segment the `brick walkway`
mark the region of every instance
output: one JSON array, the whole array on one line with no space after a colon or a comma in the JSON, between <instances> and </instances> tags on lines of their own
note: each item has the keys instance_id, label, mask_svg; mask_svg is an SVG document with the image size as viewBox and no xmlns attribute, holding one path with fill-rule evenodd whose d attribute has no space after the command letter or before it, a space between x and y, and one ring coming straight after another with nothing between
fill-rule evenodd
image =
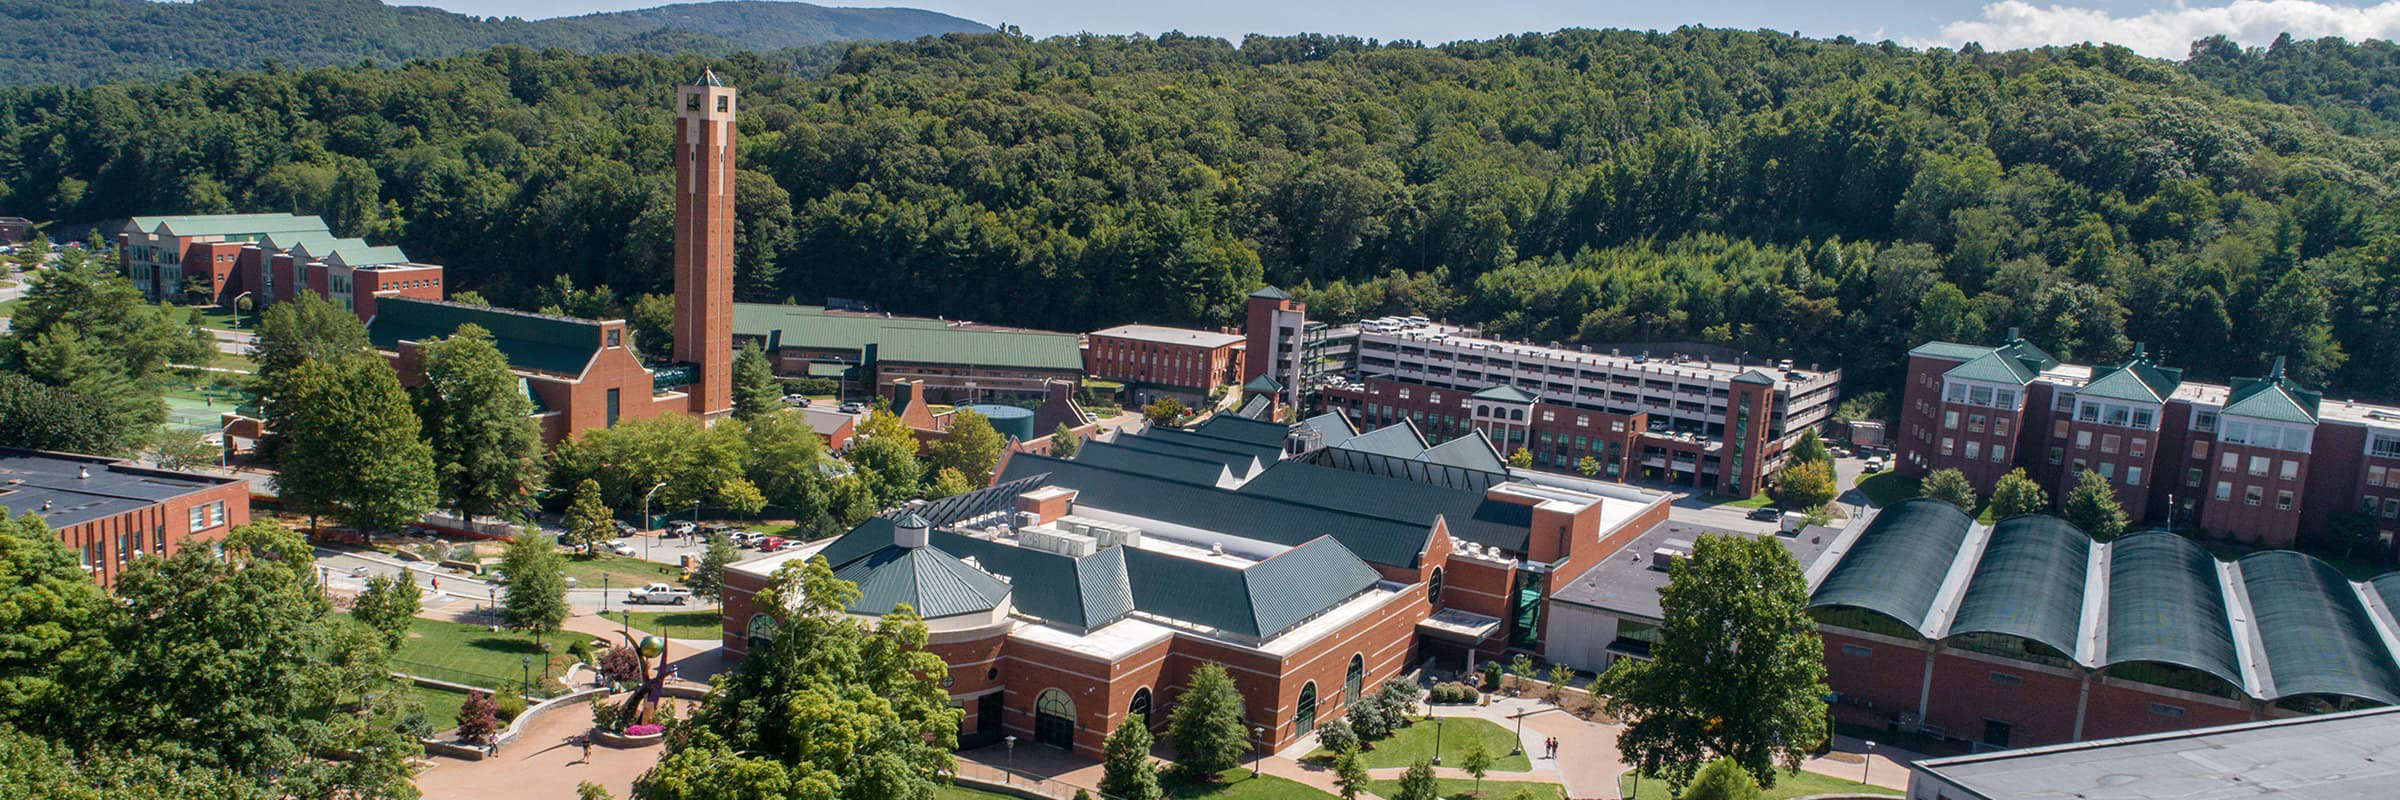
<instances>
[{"instance_id":1,"label":"brick walkway","mask_svg":"<svg viewBox=\"0 0 2400 800\"><path fill-rule=\"evenodd\" d=\"M416 783L425 800L478 800L500 796L517 800L571 800L579 783L589 781L603 785L617 798L629 797L632 781L657 762L661 746L622 750L594 745L590 762L585 762L574 739L592 727L589 707L571 703L538 717L517 739L502 747L498 757L474 762L443 758L430 759L431 765L417 775Z\"/></svg>"}]
</instances>

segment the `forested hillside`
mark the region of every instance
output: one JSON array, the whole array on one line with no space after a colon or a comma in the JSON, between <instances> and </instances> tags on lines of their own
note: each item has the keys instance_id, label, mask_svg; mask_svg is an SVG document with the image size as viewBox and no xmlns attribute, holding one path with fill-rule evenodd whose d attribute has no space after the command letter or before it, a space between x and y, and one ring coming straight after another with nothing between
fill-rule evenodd
<instances>
[{"instance_id":1,"label":"forested hillside","mask_svg":"<svg viewBox=\"0 0 2400 800\"><path fill-rule=\"evenodd\" d=\"M556 274L630 294L667 287L669 84L711 65L744 93L738 291L747 299L866 297L903 311L1076 330L1130 320L1222 325L1261 280L1298 288L1324 318L1400 309L1490 325L1503 334L1575 342L1695 339L1848 367L1862 387L1886 387L1906 346L1927 336L1983 342L2014 326L2066 357L2107 362L2139 340L2198 378L2257 373L2277 353L2292 356L2298 375L2342 394L2400 394L2400 140L2381 125L2336 130L2323 109L2390 92L2381 76L2276 95L2226 78L2264 56L2237 53L2203 71L2110 48L1929 52L1765 33L1689 29L1668 33L1574 31L1426 48L1320 37L1257 39L963 36L853 47L826 74L799 74L782 57L592 56L511 48L396 68L204 74L155 85L0 89L0 213L74 221L163 212L297 209L325 213L341 234L390 238L453 269L455 287L522 303Z\"/></svg>"},{"instance_id":2,"label":"forested hillside","mask_svg":"<svg viewBox=\"0 0 2400 800\"><path fill-rule=\"evenodd\" d=\"M723 0L537 21L463 15L429 7L386 5L378 0L0 0L0 82L89 84L128 79L161 79L197 69L257 69L271 62L291 66L355 65L367 60L389 64L482 50L504 44L594 52L705 53L775 49L851 40L900 40L952 32L989 30L987 26L943 14L908 8L834 8L776 0Z\"/></svg>"}]
</instances>

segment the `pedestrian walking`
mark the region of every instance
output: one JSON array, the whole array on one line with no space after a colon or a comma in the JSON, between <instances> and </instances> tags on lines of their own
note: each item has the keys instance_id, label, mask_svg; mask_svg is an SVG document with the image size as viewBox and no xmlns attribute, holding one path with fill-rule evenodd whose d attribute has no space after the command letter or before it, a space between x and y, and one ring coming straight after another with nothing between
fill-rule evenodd
<instances>
[{"instance_id":1,"label":"pedestrian walking","mask_svg":"<svg viewBox=\"0 0 2400 800\"><path fill-rule=\"evenodd\" d=\"M582 750L582 762L588 764L591 756L592 743L589 734L578 736Z\"/></svg>"},{"instance_id":2,"label":"pedestrian walking","mask_svg":"<svg viewBox=\"0 0 2400 800\"><path fill-rule=\"evenodd\" d=\"M436 593L440 592L438 576L430 578L431 589Z\"/></svg>"}]
</instances>

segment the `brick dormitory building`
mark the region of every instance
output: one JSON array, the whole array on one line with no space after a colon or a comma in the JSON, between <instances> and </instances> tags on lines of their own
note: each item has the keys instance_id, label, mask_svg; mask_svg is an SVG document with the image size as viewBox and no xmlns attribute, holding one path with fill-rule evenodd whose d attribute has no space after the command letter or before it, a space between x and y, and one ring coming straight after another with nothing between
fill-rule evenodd
<instances>
[{"instance_id":1,"label":"brick dormitory building","mask_svg":"<svg viewBox=\"0 0 2400 800\"><path fill-rule=\"evenodd\" d=\"M238 479L146 468L118 459L0 447L0 506L11 518L28 515L41 518L64 544L78 552L83 567L100 585L112 585L120 573L139 558L168 555L196 543L221 539L227 531L250 520L248 484Z\"/></svg>"},{"instance_id":2,"label":"brick dormitory building","mask_svg":"<svg viewBox=\"0 0 2400 800\"><path fill-rule=\"evenodd\" d=\"M1227 665L1267 746L1279 747L1337 715L1373 686L1430 658L1459 670L1473 652L1487 658L1512 647L1538 650L1545 632L1548 586L1556 575L1579 573L1665 517L1668 496L1614 484L1510 471L1489 446L1403 453L1399 434L1360 434L1337 417L1320 417L1298 427L1226 415L1189 430L1160 428L1086 445L1071 461L1012 453L989 489L887 513L830 542L728 567L724 647L737 657L772 639L772 628L752 598L776 567L819 555L862 592L850 612L875 617L905 602L928 620L933 650L950 664L948 691L965 713L961 740L971 746L1008 734L1097 757L1103 737L1134 712L1161 726L1192 670L1202 662Z\"/></svg>"},{"instance_id":3,"label":"brick dormitory building","mask_svg":"<svg viewBox=\"0 0 2400 800\"><path fill-rule=\"evenodd\" d=\"M438 300L444 296L442 267L413 261L397 247L371 245L360 239L333 237L320 217L286 214L222 214L132 218L118 235L120 266L150 301L191 300L227 306L246 298L259 307L292 299L302 292L310 292L356 314L362 321L373 318L380 298L403 297Z\"/></svg>"},{"instance_id":4,"label":"brick dormitory building","mask_svg":"<svg viewBox=\"0 0 2400 800\"><path fill-rule=\"evenodd\" d=\"M2285 548L2331 527L2339 511L2368 511L2380 531L2383 550L2392 554L2400 524L2400 407L2329 400L2287 378L2280 358L2261 376L2236 378L2228 385L2183 380L2181 370L2152 362L2141 347L2123 363L2095 366L2063 363L2013 332L1997 347L1931 341L1910 351L1896 450L1900 472L1916 476L1947 467L1961 470L1981 492L2012 468L2022 468L2059 500L2086 469L2107 478L2130 517L2250 545Z\"/></svg>"}]
</instances>

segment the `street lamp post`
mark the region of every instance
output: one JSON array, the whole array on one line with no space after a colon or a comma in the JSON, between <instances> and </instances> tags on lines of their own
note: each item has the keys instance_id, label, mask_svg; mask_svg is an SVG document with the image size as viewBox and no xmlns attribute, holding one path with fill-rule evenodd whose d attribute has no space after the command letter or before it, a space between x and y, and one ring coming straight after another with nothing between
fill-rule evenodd
<instances>
[{"instance_id":1,"label":"street lamp post","mask_svg":"<svg viewBox=\"0 0 2400 800\"><path fill-rule=\"evenodd\" d=\"M1257 739L1253 762L1253 778L1259 777L1261 763L1263 759L1264 749L1266 742L1265 738L1266 730L1260 726L1253 726L1253 732Z\"/></svg>"},{"instance_id":2,"label":"street lamp post","mask_svg":"<svg viewBox=\"0 0 2400 800\"><path fill-rule=\"evenodd\" d=\"M1005 735L1004 740L1007 756L1007 766L1004 772L1004 783L1013 783L1013 749L1018 737L1011 735Z\"/></svg>"},{"instance_id":3,"label":"street lamp post","mask_svg":"<svg viewBox=\"0 0 2400 800\"><path fill-rule=\"evenodd\" d=\"M661 481L646 492L643 497L642 508L643 529L646 533L650 524L650 518L648 511L651 498L657 491L667 485L667 481ZM648 560L648 535L644 536L644 559Z\"/></svg>"},{"instance_id":4,"label":"street lamp post","mask_svg":"<svg viewBox=\"0 0 2400 800\"><path fill-rule=\"evenodd\" d=\"M1520 711L1515 717L1515 739L1512 740L1512 748L1511 755L1522 753L1522 721L1524 717L1524 712Z\"/></svg>"},{"instance_id":5,"label":"street lamp post","mask_svg":"<svg viewBox=\"0 0 2400 800\"><path fill-rule=\"evenodd\" d=\"M1871 772L1872 762L1872 754L1876 746L1874 741L1865 741L1865 754L1862 760L1862 785L1868 784Z\"/></svg>"},{"instance_id":6,"label":"street lamp post","mask_svg":"<svg viewBox=\"0 0 2400 800\"><path fill-rule=\"evenodd\" d=\"M1438 766L1441 762L1440 749L1441 751L1442 729L1442 719L1439 715L1433 718L1436 725L1436 738L1434 752L1431 763Z\"/></svg>"},{"instance_id":7,"label":"street lamp post","mask_svg":"<svg viewBox=\"0 0 2400 800\"><path fill-rule=\"evenodd\" d=\"M530 694L532 684L530 678L530 657L526 656L521 659L522 675L521 683L524 687L525 693Z\"/></svg>"}]
</instances>

